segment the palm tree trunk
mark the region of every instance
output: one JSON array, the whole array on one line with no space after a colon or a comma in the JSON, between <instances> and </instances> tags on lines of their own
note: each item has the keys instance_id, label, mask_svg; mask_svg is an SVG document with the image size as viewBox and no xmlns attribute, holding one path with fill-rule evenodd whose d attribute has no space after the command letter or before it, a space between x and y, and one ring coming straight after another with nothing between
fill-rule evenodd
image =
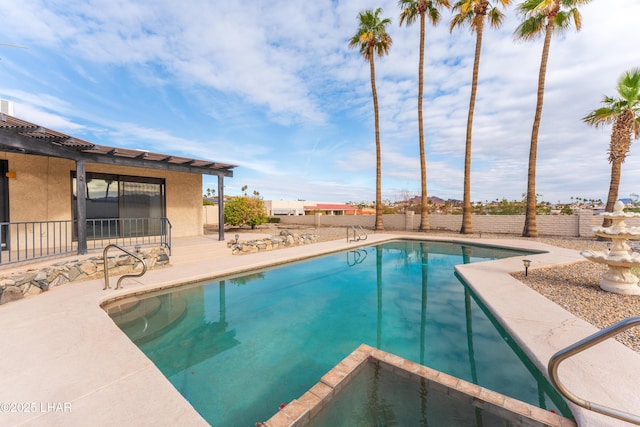
<instances>
[{"instance_id":1,"label":"palm tree trunk","mask_svg":"<svg viewBox=\"0 0 640 427\"><path fill-rule=\"evenodd\" d=\"M419 140L420 161L421 171L421 219L419 231L425 231L429 230L428 210L426 171L426 164L424 140L422 103L423 101L423 81L424 59L425 18L424 13L420 13L420 44L419 65L418 108Z\"/></svg>"},{"instance_id":2,"label":"palm tree trunk","mask_svg":"<svg viewBox=\"0 0 640 427\"><path fill-rule=\"evenodd\" d=\"M550 43L554 24L553 18L549 16L545 32L545 36L538 81L537 102L532 131L529 158L528 173L527 196L526 194L527 201L525 221L523 232L523 237L538 237L536 221L536 189L535 187L536 171L537 144L543 104L546 70L548 60Z\"/></svg>"},{"instance_id":3,"label":"palm tree trunk","mask_svg":"<svg viewBox=\"0 0 640 427\"><path fill-rule=\"evenodd\" d=\"M614 206L618 198L618 194L620 181L621 171L621 166L622 162L618 160L611 163L611 172L610 185L607 200L605 211L608 212L613 212ZM610 218L605 218L602 225L604 227L609 227L613 224Z\"/></svg>"},{"instance_id":4,"label":"palm tree trunk","mask_svg":"<svg viewBox=\"0 0 640 427\"><path fill-rule=\"evenodd\" d=\"M374 47L370 45L370 65L371 83L374 108L375 132L376 154L376 211L375 230L384 230L382 211L381 186L381 153L379 127L379 119L377 94L375 82L374 51Z\"/></svg>"},{"instance_id":5,"label":"palm tree trunk","mask_svg":"<svg viewBox=\"0 0 640 427\"><path fill-rule=\"evenodd\" d=\"M471 152L472 142L472 127L477 89L478 75L484 23L484 15L477 20L476 35L476 42L470 101L468 115L466 139L465 152L464 175L463 213L462 224L460 234L473 234L472 221L470 183Z\"/></svg>"}]
</instances>

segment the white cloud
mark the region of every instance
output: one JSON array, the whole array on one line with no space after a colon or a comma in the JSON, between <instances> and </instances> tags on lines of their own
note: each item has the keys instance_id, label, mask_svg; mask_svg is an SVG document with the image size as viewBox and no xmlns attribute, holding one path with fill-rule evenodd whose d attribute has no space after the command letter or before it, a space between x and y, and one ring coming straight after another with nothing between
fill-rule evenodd
<instances>
[{"instance_id":1,"label":"white cloud","mask_svg":"<svg viewBox=\"0 0 640 427\"><path fill-rule=\"evenodd\" d=\"M303 5L283 0L233 2L187 1L76 0L56 1L26 0L0 3L1 41L29 46L25 53L0 49L0 67L6 76L0 84L0 96L17 100L21 117L83 138L93 136L106 145L146 146L150 150L240 164L236 176L264 194L297 194L300 198L322 199L305 193L342 196L350 200L349 191L372 198L375 180L373 117L368 64L346 44L357 28L357 12L372 5L361 0L339 1L320 0ZM581 116L598 107L603 94L614 94L616 80L623 71L638 64L634 21L640 13L640 4L633 0L591 3L583 7L583 28L552 39L538 152L538 190L549 200L577 195L604 197L610 179L606 154L610 128L603 132L581 123ZM473 133L472 195L474 199L519 198L526 186L526 169L542 41L514 42L512 33L519 20L511 7L501 30L485 28ZM439 27L426 26L424 125L430 195L462 198L462 167L475 36L466 29L448 30L450 15L445 12ZM418 25L399 28L397 1L378 2L392 22L389 29L394 41L388 56L376 60L385 192L419 191L417 100ZM639 176L634 149L623 167L621 194L632 193Z\"/></svg>"}]
</instances>

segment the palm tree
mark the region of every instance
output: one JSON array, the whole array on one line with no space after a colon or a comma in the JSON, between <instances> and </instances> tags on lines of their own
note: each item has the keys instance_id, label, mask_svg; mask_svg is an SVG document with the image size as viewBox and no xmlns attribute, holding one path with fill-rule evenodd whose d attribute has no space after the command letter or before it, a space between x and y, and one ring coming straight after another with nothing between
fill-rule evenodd
<instances>
[{"instance_id":1,"label":"palm tree","mask_svg":"<svg viewBox=\"0 0 640 427\"><path fill-rule=\"evenodd\" d=\"M473 234L472 223L472 213L470 187L470 177L472 134L472 127L477 87L480 57L485 18L488 14L490 26L497 28L501 26L504 15L497 7L491 5L489 0L458 0L453 7L453 11L458 13L452 19L450 26L450 32L456 27L468 24L472 32L476 32L476 41L470 100L469 106L466 135L464 175L463 216L460 234ZM511 0L497 0L505 8L510 4Z\"/></svg>"},{"instance_id":2,"label":"palm tree","mask_svg":"<svg viewBox=\"0 0 640 427\"><path fill-rule=\"evenodd\" d=\"M588 3L592 0L526 0L519 5L517 9L524 19L515 31L516 38L527 40L536 38L544 34L544 41L538 79L536 111L532 129L529 158L527 189L526 197L527 201L525 221L523 232L523 237L537 237L536 214L536 191L535 184L537 149L537 143L543 105L545 78L551 37L554 32L561 32L569 28L573 22L578 31L581 27L581 16L576 6Z\"/></svg>"},{"instance_id":3,"label":"palm tree","mask_svg":"<svg viewBox=\"0 0 640 427\"><path fill-rule=\"evenodd\" d=\"M381 57L387 54L392 44L392 40L385 28L392 22L389 18L381 19L379 15L382 11L381 7L375 10L367 9L358 14L359 27L356 33L349 42L349 47L354 48L358 47L363 58L369 62L370 68L371 84L374 108L375 132L376 154L376 211L375 230L384 230L383 219L382 215L383 211L381 196L381 163L379 125L378 103L375 82L375 74L374 59L375 55Z\"/></svg>"},{"instance_id":4,"label":"palm tree","mask_svg":"<svg viewBox=\"0 0 640 427\"><path fill-rule=\"evenodd\" d=\"M426 172L426 164L424 142L423 119L422 109L423 93L424 44L425 36L425 15L428 15L430 23L435 26L440 20L440 7L450 8L449 0L399 0L398 4L402 11L400 15L400 27L405 21L407 26L412 25L418 18L420 22L420 47L418 73L418 115L419 137L419 145L421 172L421 220L419 228L420 232L429 230L428 213L428 208Z\"/></svg>"},{"instance_id":5,"label":"palm tree","mask_svg":"<svg viewBox=\"0 0 640 427\"><path fill-rule=\"evenodd\" d=\"M619 98L605 96L602 102L605 106L594 110L582 119L585 123L598 127L602 125L613 124L609 149L609 162L611 166L611 173L610 184L605 211L612 212L614 205L618 198L618 192L622 165L630 148L632 135L637 140L640 136L640 68L633 68L622 75L618 80L617 87ZM602 226L611 226L611 220L606 218Z\"/></svg>"}]
</instances>

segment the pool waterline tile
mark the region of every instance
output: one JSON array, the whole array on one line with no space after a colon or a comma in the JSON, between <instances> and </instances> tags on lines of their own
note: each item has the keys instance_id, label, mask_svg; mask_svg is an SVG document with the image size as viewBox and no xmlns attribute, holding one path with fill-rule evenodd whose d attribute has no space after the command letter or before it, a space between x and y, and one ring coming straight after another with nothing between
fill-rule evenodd
<instances>
[{"instance_id":1,"label":"pool waterline tile","mask_svg":"<svg viewBox=\"0 0 640 427\"><path fill-rule=\"evenodd\" d=\"M264 424L268 427L304 427L333 399L339 396L340 392L366 364L376 363L384 369L394 374L427 380L428 387L432 389L439 388L447 394L467 402L471 406L475 406L522 426L541 427L577 427L575 422L557 414L509 397L407 360L400 357L363 344L327 373L319 382L300 398L294 400ZM349 368L351 372L345 372L345 368Z\"/></svg>"}]
</instances>

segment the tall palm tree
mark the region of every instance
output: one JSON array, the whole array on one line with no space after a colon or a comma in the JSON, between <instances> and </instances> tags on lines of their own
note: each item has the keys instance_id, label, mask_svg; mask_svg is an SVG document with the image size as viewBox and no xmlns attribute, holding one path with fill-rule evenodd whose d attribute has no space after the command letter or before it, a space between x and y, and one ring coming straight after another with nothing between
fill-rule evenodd
<instances>
[{"instance_id":1,"label":"tall palm tree","mask_svg":"<svg viewBox=\"0 0 640 427\"><path fill-rule=\"evenodd\" d=\"M618 98L605 96L602 102L605 106L594 110L582 119L585 123L598 127L604 125L613 124L609 149L609 162L611 166L611 174L609 191L605 210L613 213L613 208L618 198L618 192L622 165L630 148L632 135L635 139L640 138L640 68L634 68L624 73L619 79L617 84ZM611 220L606 218L602 226L611 226Z\"/></svg>"},{"instance_id":2,"label":"tall palm tree","mask_svg":"<svg viewBox=\"0 0 640 427\"><path fill-rule=\"evenodd\" d=\"M523 237L537 237L536 212L536 191L535 184L537 149L538 136L543 104L545 80L551 37L554 32L562 32L574 24L578 31L581 27L581 16L576 6L588 4L592 0L526 0L518 6L517 10L523 17L523 21L515 31L516 38L527 40L537 38L544 34L544 41L538 79L537 98L536 108L531 137L528 170L528 175L526 199L527 201L525 221L523 232Z\"/></svg>"},{"instance_id":3,"label":"tall palm tree","mask_svg":"<svg viewBox=\"0 0 640 427\"><path fill-rule=\"evenodd\" d=\"M479 67L485 17L488 16L490 25L495 28L500 27L503 21L504 15L496 6L491 5L490 0L458 0L453 7L454 15L450 24L450 32L456 27L468 24L472 32L476 33L476 41L470 100L469 107L466 134L464 176L463 216L460 234L473 234L471 208L470 177L472 135L472 128L476 97ZM498 0L504 9L510 4L512 0Z\"/></svg>"},{"instance_id":4,"label":"tall palm tree","mask_svg":"<svg viewBox=\"0 0 640 427\"><path fill-rule=\"evenodd\" d=\"M375 230L384 230L382 211L381 184L381 163L378 104L375 82L375 73L374 58L376 55L381 57L387 54L392 44L392 39L385 29L391 22L390 18L381 19L380 16L382 9L378 8L374 11L370 9L362 11L358 14L359 27L356 33L349 42L349 48L359 48L361 54L365 60L369 62L370 68L371 84L374 108L375 131L376 153L376 211Z\"/></svg>"},{"instance_id":5,"label":"tall palm tree","mask_svg":"<svg viewBox=\"0 0 640 427\"><path fill-rule=\"evenodd\" d=\"M419 137L419 145L421 172L421 220L419 228L420 232L429 230L426 170L426 163L424 141L423 118L422 104L423 98L423 77L424 61L425 27L425 16L428 16L431 24L435 26L439 22L441 17L439 7L451 8L448 0L399 0L398 5L402 11L400 15L400 27L404 22L408 26L412 25L418 18L420 22L420 45L418 75L418 115Z\"/></svg>"}]
</instances>

